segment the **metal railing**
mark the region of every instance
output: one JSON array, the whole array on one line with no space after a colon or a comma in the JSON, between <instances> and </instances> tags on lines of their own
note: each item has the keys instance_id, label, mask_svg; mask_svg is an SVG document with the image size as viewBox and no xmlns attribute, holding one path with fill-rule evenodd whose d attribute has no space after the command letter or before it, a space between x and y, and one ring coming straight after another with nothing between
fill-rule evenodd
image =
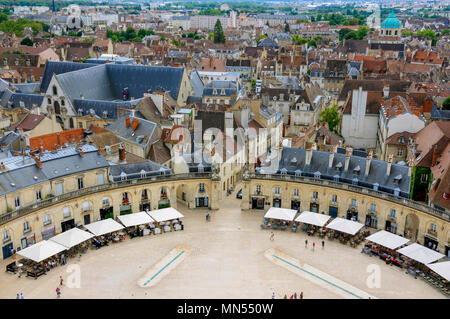
<instances>
[{"instance_id":1,"label":"metal railing","mask_svg":"<svg viewBox=\"0 0 450 319\"><path fill-rule=\"evenodd\" d=\"M330 187L376 197L412 208L445 220L450 222L450 213L438 210L428 205L387 193L359 186L351 185L328 180L316 179L311 177L282 174L265 174L249 173L249 179L257 179L279 181L283 181L303 183L307 184Z\"/></svg>"},{"instance_id":2,"label":"metal railing","mask_svg":"<svg viewBox=\"0 0 450 319\"><path fill-rule=\"evenodd\" d=\"M78 197L115 189L141 185L143 184L167 182L180 180L193 179L211 179L211 173L189 173L187 174L173 174L152 176L144 178L140 178L129 180L118 181L105 184L88 187L48 198L13 211L5 213L0 215L0 225L8 222L12 220L23 216L37 210L52 206L52 205Z\"/></svg>"}]
</instances>

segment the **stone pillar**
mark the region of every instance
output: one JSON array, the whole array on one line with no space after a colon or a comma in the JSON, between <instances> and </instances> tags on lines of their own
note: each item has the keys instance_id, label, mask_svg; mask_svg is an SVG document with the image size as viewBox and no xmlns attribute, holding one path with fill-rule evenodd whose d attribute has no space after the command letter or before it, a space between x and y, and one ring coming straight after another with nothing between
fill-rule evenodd
<instances>
[{"instance_id":1,"label":"stone pillar","mask_svg":"<svg viewBox=\"0 0 450 319\"><path fill-rule=\"evenodd\" d=\"M248 178L244 178L243 176L242 183L242 193L241 206L241 210L248 210L251 208L250 203L250 179Z\"/></svg>"},{"instance_id":2,"label":"stone pillar","mask_svg":"<svg viewBox=\"0 0 450 319\"><path fill-rule=\"evenodd\" d=\"M211 184L212 188L210 198L210 208L213 210L218 210L220 207L221 194L222 192L221 182L220 178L216 178L214 179L213 179Z\"/></svg>"},{"instance_id":3,"label":"stone pillar","mask_svg":"<svg viewBox=\"0 0 450 319\"><path fill-rule=\"evenodd\" d=\"M176 189L174 185L170 186L167 186L168 191L169 189L169 194L170 206L176 209L177 207L177 200Z\"/></svg>"}]
</instances>

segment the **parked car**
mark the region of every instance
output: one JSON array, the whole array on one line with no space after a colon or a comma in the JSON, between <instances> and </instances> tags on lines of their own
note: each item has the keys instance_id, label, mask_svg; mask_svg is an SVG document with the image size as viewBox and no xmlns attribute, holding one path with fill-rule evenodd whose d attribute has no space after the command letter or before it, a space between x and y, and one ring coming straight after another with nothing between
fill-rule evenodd
<instances>
[{"instance_id":1,"label":"parked car","mask_svg":"<svg viewBox=\"0 0 450 319\"><path fill-rule=\"evenodd\" d=\"M242 189L240 189L237 193L236 198L241 199L242 199Z\"/></svg>"}]
</instances>

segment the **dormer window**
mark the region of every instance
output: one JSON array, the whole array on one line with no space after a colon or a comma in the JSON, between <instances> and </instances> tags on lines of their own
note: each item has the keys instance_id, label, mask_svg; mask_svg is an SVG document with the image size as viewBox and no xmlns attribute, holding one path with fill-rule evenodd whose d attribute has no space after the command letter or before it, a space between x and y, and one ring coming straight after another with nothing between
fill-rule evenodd
<instances>
[{"instance_id":1,"label":"dormer window","mask_svg":"<svg viewBox=\"0 0 450 319\"><path fill-rule=\"evenodd\" d=\"M396 184L400 183L401 179L402 179L402 175L400 174L394 177L394 183L398 183Z\"/></svg>"},{"instance_id":2,"label":"dormer window","mask_svg":"<svg viewBox=\"0 0 450 319\"><path fill-rule=\"evenodd\" d=\"M293 166L296 166L297 164L297 160L295 156L294 158L292 158L290 163L292 167Z\"/></svg>"},{"instance_id":3,"label":"dormer window","mask_svg":"<svg viewBox=\"0 0 450 319\"><path fill-rule=\"evenodd\" d=\"M336 171L341 171L343 166L343 165L340 161L335 167Z\"/></svg>"},{"instance_id":4,"label":"dormer window","mask_svg":"<svg viewBox=\"0 0 450 319\"><path fill-rule=\"evenodd\" d=\"M353 169L353 173L355 174L359 174L360 170L360 166L359 165L357 166Z\"/></svg>"},{"instance_id":5,"label":"dormer window","mask_svg":"<svg viewBox=\"0 0 450 319\"><path fill-rule=\"evenodd\" d=\"M225 90L223 88L221 91L221 95L225 95Z\"/></svg>"},{"instance_id":6,"label":"dormer window","mask_svg":"<svg viewBox=\"0 0 450 319\"><path fill-rule=\"evenodd\" d=\"M405 140L403 136L400 136L398 140L398 141L400 144L404 144L405 142Z\"/></svg>"}]
</instances>

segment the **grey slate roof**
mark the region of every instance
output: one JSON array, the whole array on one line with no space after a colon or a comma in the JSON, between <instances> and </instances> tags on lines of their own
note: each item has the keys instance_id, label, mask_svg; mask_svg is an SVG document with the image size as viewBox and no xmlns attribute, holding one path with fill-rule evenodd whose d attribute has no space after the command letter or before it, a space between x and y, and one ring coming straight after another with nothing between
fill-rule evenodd
<instances>
[{"instance_id":1,"label":"grey slate roof","mask_svg":"<svg viewBox=\"0 0 450 319\"><path fill-rule=\"evenodd\" d=\"M29 109L35 104L40 106L44 97L43 95L31 94L17 93L7 89L0 93L0 105L5 108L9 108L13 109L21 106L21 102L23 102L25 108ZM11 105L8 104L11 103Z\"/></svg>"},{"instance_id":2,"label":"grey slate roof","mask_svg":"<svg viewBox=\"0 0 450 319\"><path fill-rule=\"evenodd\" d=\"M84 145L80 147L84 152L83 158L75 151L75 147L71 147L57 152L57 153L46 152L41 156L42 168L37 167L34 160L27 156L15 156L10 158L2 159L1 162L5 164L8 170L0 173L0 196L36 184L49 180L59 178L68 175L99 168L109 167L109 163L102 155L97 152L97 148L91 145Z\"/></svg>"},{"instance_id":3,"label":"grey slate roof","mask_svg":"<svg viewBox=\"0 0 450 319\"><path fill-rule=\"evenodd\" d=\"M158 132L156 123L141 118L130 116L130 124L133 120L135 118L139 121L139 123L134 133L131 128L131 124L127 129L126 124L126 117L130 115L124 115L118 119L113 123L106 126L105 129L109 130L120 138L126 139L126 140L142 147L146 147L151 141L154 134ZM141 140L141 137L148 137L145 139Z\"/></svg>"},{"instance_id":4,"label":"grey slate roof","mask_svg":"<svg viewBox=\"0 0 450 319\"><path fill-rule=\"evenodd\" d=\"M20 137L20 135L14 132L9 132L9 133L1 137L0 138L0 146L5 146L3 147L9 148L10 145Z\"/></svg>"},{"instance_id":5,"label":"grey slate roof","mask_svg":"<svg viewBox=\"0 0 450 319\"><path fill-rule=\"evenodd\" d=\"M196 70L193 70L191 76L190 83L192 88L194 92L194 96L197 97L202 97L203 93L204 84Z\"/></svg>"},{"instance_id":6,"label":"grey slate roof","mask_svg":"<svg viewBox=\"0 0 450 319\"><path fill-rule=\"evenodd\" d=\"M335 153L333 161L332 167L328 169L329 157L329 153L324 151L312 151L311 165L305 166L306 158L306 149L301 149L284 147L279 165L279 171L284 168L287 170L288 174L295 175L295 170L301 170L303 176L314 177L314 172L320 172L320 179L334 180L334 176L339 175L339 182L352 184L353 180L357 178L359 187L360 186L374 189L374 184L378 184L378 190L393 194L395 189L399 188L401 197L409 198L410 184L412 179L408 175L408 167L392 163L390 175L386 176L387 166L387 162L372 159L368 176L365 176L366 158L357 156L351 156L348 169L347 171L342 170L338 172L335 168L338 163L345 165L345 154ZM394 178L399 175L403 176L399 183L394 183ZM360 169L358 174L354 174L354 169L359 166ZM291 165L292 158L296 158L296 165Z\"/></svg>"},{"instance_id":7,"label":"grey slate roof","mask_svg":"<svg viewBox=\"0 0 450 319\"><path fill-rule=\"evenodd\" d=\"M74 99L73 104L76 113L78 114L78 110L82 109L82 114L85 115L91 114L91 109L96 116L103 118L103 112L106 112L107 119L112 120L117 119L117 107L131 108L131 106L137 105L141 99L134 100L130 101L122 101L118 102L114 101L89 100L84 99Z\"/></svg>"},{"instance_id":8,"label":"grey slate roof","mask_svg":"<svg viewBox=\"0 0 450 319\"><path fill-rule=\"evenodd\" d=\"M40 83L38 82L35 83L27 83L15 84L11 84L16 90L16 92L21 93L29 94L34 93L39 93Z\"/></svg>"},{"instance_id":9,"label":"grey slate roof","mask_svg":"<svg viewBox=\"0 0 450 319\"><path fill-rule=\"evenodd\" d=\"M433 104L431 112L431 119L440 120L450 120L450 110L441 110L437 108L435 104Z\"/></svg>"},{"instance_id":10,"label":"grey slate roof","mask_svg":"<svg viewBox=\"0 0 450 319\"><path fill-rule=\"evenodd\" d=\"M123 99L122 92L123 88L128 88L129 97L140 98L146 93L155 90L165 90L177 101L184 68L172 67L149 66L137 65L126 65L107 63L109 64L91 64L91 67L57 75L57 79L68 96L71 101L79 98L82 94L85 99L96 100L108 100L110 101Z\"/></svg>"},{"instance_id":11,"label":"grey slate roof","mask_svg":"<svg viewBox=\"0 0 450 319\"><path fill-rule=\"evenodd\" d=\"M142 162L129 164L125 164L115 165L110 167L110 174L114 181L120 181L122 178L122 176L126 176L126 179L131 179L142 178L142 174L145 174L145 176L152 176L172 174L170 168L164 166L152 161Z\"/></svg>"},{"instance_id":12,"label":"grey slate roof","mask_svg":"<svg viewBox=\"0 0 450 319\"><path fill-rule=\"evenodd\" d=\"M236 83L233 81L229 81L213 80L204 87L203 91L203 95L210 96L215 95L220 96L229 96L235 93L237 93ZM214 90L218 91L214 94ZM222 94L222 90L223 90L225 94Z\"/></svg>"},{"instance_id":13,"label":"grey slate roof","mask_svg":"<svg viewBox=\"0 0 450 319\"><path fill-rule=\"evenodd\" d=\"M47 61L42 79L41 81L40 90L41 93L45 93L47 90L53 74L57 75L61 74L91 67L96 66L96 64L82 63L69 62L65 62Z\"/></svg>"}]
</instances>

